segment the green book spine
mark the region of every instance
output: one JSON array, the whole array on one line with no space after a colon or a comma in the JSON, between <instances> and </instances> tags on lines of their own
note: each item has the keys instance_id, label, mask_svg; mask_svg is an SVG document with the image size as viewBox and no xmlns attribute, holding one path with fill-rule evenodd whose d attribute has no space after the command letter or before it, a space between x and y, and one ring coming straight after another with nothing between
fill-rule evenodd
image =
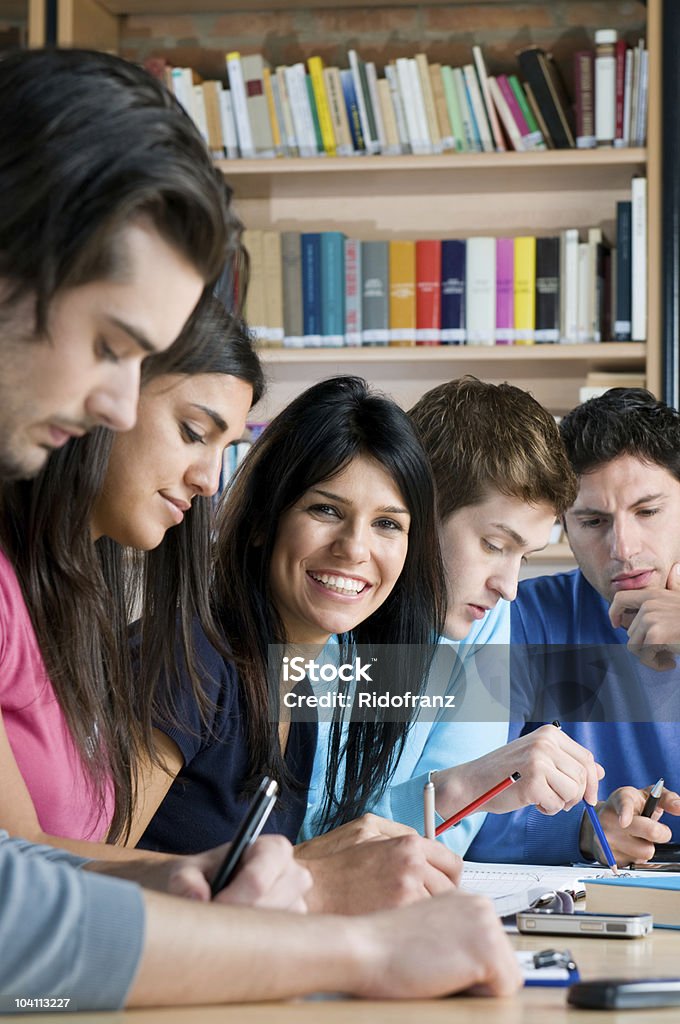
<instances>
[{"instance_id":1,"label":"green book spine","mask_svg":"<svg viewBox=\"0 0 680 1024\"><path fill-rule=\"evenodd\" d=\"M324 153L325 151L322 138L319 117L314 95L313 87L310 74L306 74L305 78L309 100L314 126L315 135L316 139L317 153Z\"/></svg>"},{"instance_id":2,"label":"green book spine","mask_svg":"<svg viewBox=\"0 0 680 1024\"><path fill-rule=\"evenodd\" d=\"M464 128L453 77L453 72L451 66L442 65L441 72L446 102L453 133L455 148L458 151L463 151L467 149Z\"/></svg>"},{"instance_id":3,"label":"green book spine","mask_svg":"<svg viewBox=\"0 0 680 1024\"><path fill-rule=\"evenodd\" d=\"M530 132L539 132L540 129L520 82L516 75L509 75L508 80L529 128Z\"/></svg>"}]
</instances>

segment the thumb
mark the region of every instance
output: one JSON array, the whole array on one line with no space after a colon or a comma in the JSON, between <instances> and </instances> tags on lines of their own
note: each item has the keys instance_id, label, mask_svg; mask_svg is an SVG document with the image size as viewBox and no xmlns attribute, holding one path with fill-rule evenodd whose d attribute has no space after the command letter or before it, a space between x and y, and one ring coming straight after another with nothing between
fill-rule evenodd
<instances>
[{"instance_id":1,"label":"thumb","mask_svg":"<svg viewBox=\"0 0 680 1024\"><path fill-rule=\"evenodd\" d=\"M680 562L676 562L671 568L666 584L666 589L673 591L680 591Z\"/></svg>"}]
</instances>

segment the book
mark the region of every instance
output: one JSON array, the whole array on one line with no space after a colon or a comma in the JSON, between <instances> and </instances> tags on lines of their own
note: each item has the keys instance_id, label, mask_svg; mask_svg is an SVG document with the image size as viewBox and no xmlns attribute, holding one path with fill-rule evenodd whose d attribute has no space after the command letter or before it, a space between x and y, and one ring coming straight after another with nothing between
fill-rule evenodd
<instances>
[{"instance_id":1,"label":"book","mask_svg":"<svg viewBox=\"0 0 680 1024\"><path fill-rule=\"evenodd\" d=\"M529 101L528 92L522 85L516 75L499 76L499 83L503 89L502 82L507 81L509 89L525 122L528 134L523 137L527 149L545 149L547 145L547 134L543 122L538 120ZM517 121L521 125L517 110L512 104L510 95L503 91Z\"/></svg>"},{"instance_id":2,"label":"book","mask_svg":"<svg viewBox=\"0 0 680 1024\"><path fill-rule=\"evenodd\" d=\"M521 131L503 92L495 78L491 75L488 79L488 87L490 95L498 113L501 124L510 144L515 151L524 151L525 146Z\"/></svg>"},{"instance_id":3,"label":"book","mask_svg":"<svg viewBox=\"0 0 680 1024\"><path fill-rule=\"evenodd\" d=\"M594 69L594 54L592 50L579 50L574 55L575 117L576 148L594 148L597 144L595 133L595 115L594 100L595 92Z\"/></svg>"},{"instance_id":4,"label":"book","mask_svg":"<svg viewBox=\"0 0 680 1024\"><path fill-rule=\"evenodd\" d=\"M434 150L434 145L430 130L421 72L416 58L407 58L407 75L410 86L410 101L413 107L418 143L417 152L431 154Z\"/></svg>"},{"instance_id":5,"label":"book","mask_svg":"<svg viewBox=\"0 0 680 1024\"><path fill-rule=\"evenodd\" d=\"M414 61L408 58L396 58L396 70L399 89L402 100L410 148L413 154L425 154L431 152L431 144L424 119L424 106L420 95L420 103L417 102L416 93L421 94L417 69Z\"/></svg>"},{"instance_id":6,"label":"book","mask_svg":"<svg viewBox=\"0 0 680 1024\"><path fill-rule=\"evenodd\" d=\"M337 155L342 156L352 155L353 151L352 139L339 69L333 66L324 68L324 79L329 108L335 136Z\"/></svg>"},{"instance_id":7,"label":"book","mask_svg":"<svg viewBox=\"0 0 680 1024\"><path fill-rule=\"evenodd\" d=\"M225 154L225 143L222 124L221 104L222 82L210 80L202 82L202 89L209 149L213 157L222 158Z\"/></svg>"},{"instance_id":8,"label":"book","mask_svg":"<svg viewBox=\"0 0 680 1024\"><path fill-rule=\"evenodd\" d=\"M289 230L281 233L282 293L284 337L284 346L299 348L304 347L304 333L302 303L301 236L301 232Z\"/></svg>"},{"instance_id":9,"label":"book","mask_svg":"<svg viewBox=\"0 0 680 1024\"><path fill-rule=\"evenodd\" d=\"M264 232L260 229L244 229L242 239L249 256L250 264L248 289L245 310L245 316L250 330L259 344L267 344L267 316L265 294L264 245Z\"/></svg>"},{"instance_id":10,"label":"book","mask_svg":"<svg viewBox=\"0 0 680 1024\"><path fill-rule=\"evenodd\" d=\"M495 317L496 313L495 300L496 276L496 241L494 237L477 236L467 239L466 256L466 317L467 345L493 345L495 341Z\"/></svg>"},{"instance_id":11,"label":"book","mask_svg":"<svg viewBox=\"0 0 680 1024\"><path fill-rule=\"evenodd\" d=\"M495 340L496 344L513 344L516 336L515 327L515 306L514 239L502 237L496 239L496 317Z\"/></svg>"},{"instance_id":12,"label":"book","mask_svg":"<svg viewBox=\"0 0 680 1024\"><path fill-rule=\"evenodd\" d=\"M630 201L619 201L616 205L616 262L614 322L613 327L614 339L620 341L630 341L632 337L632 312L631 308L632 294L631 262L632 248L632 205Z\"/></svg>"},{"instance_id":13,"label":"book","mask_svg":"<svg viewBox=\"0 0 680 1024\"><path fill-rule=\"evenodd\" d=\"M299 156L299 144L295 130L292 114L292 109L288 90L286 74L286 67L283 65L278 65L275 70L277 89L281 108L283 132L285 136L287 156Z\"/></svg>"},{"instance_id":14,"label":"book","mask_svg":"<svg viewBox=\"0 0 680 1024\"><path fill-rule=\"evenodd\" d=\"M590 282L591 278L590 257L590 248L587 242L579 242L578 249L578 274L577 297L577 332L576 341L581 342L589 341L589 332L592 315L590 306L591 296Z\"/></svg>"},{"instance_id":15,"label":"book","mask_svg":"<svg viewBox=\"0 0 680 1024\"><path fill-rule=\"evenodd\" d=\"M486 152L494 151L495 147L478 79L473 64L463 66L463 71L473 116L482 150Z\"/></svg>"},{"instance_id":16,"label":"book","mask_svg":"<svg viewBox=\"0 0 680 1024\"><path fill-rule=\"evenodd\" d=\"M505 152L506 148L488 86L488 77L482 51L480 45L473 45L472 52L479 83L480 89L486 112L496 150Z\"/></svg>"},{"instance_id":17,"label":"book","mask_svg":"<svg viewBox=\"0 0 680 1024\"><path fill-rule=\"evenodd\" d=\"M536 320L535 339L536 343L555 343L559 341L560 331L560 243L559 236L537 237L536 244Z\"/></svg>"},{"instance_id":18,"label":"book","mask_svg":"<svg viewBox=\"0 0 680 1024\"><path fill-rule=\"evenodd\" d=\"M283 311L281 234L277 231L271 230L264 230L262 239L263 259L263 276L265 319L265 332L262 339L268 345L277 347L282 345L284 338L284 316Z\"/></svg>"},{"instance_id":19,"label":"book","mask_svg":"<svg viewBox=\"0 0 680 1024\"><path fill-rule=\"evenodd\" d=\"M423 100L425 116L429 136L433 153L441 153L443 148L436 109L429 63L426 55L420 51L415 58Z\"/></svg>"},{"instance_id":20,"label":"book","mask_svg":"<svg viewBox=\"0 0 680 1024\"><path fill-rule=\"evenodd\" d=\"M457 239L443 239L441 250L441 329L440 336L442 344L464 344L466 340L465 295L466 261L466 241Z\"/></svg>"},{"instance_id":21,"label":"book","mask_svg":"<svg viewBox=\"0 0 680 1024\"><path fill-rule=\"evenodd\" d=\"M415 244L416 282L416 344L421 345L434 345L440 342L441 316L441 241L436 239L418 240Z\"/></svg>"},{"instance_id":22,"label":"book","mask_svg":"<svg viewBox=\"0 0 680 1024\"><path fill-rule=\"evenodd\" d=\"M325 152L330 156L336 156L336 139L325 83L323 62L320 56L313 56L308 59L307 64L311 81L314 99L318 115L322 145Z\"/></svg>"},{"instance_id":23,"label":"book","mask_svg":"<svg viewBox=\"0 0 680 1024\"><path fill-rule=\"evenodd\" d=\"M388 155L400 155L403 151L398 131L395 113L389 83L386 79L379 79L376 83L385 139L384 153Z\"/></svg>"},{"instance_id":24,"label":"book","mask_svg":"<svg viewBox=\"0 0 680 1024\"><path fill-rule=\"evenodd\" d=\"M560 342L572 344L578 342L578 256L579 234L577 229L567 229L560 234L560 268L561 272L560 289Z\"/></svg>"},{"instance_id":25,"label":"book","mask_svg":"<svg viewBox=\"0 0 680 1024\"><path fill-rule=\"evenodd\" d=\"M556 68L547 55L540 47L529 47L518 53L518 59L522 73L529 84L556 148L575 148L575 142L569 119L569 104Z\"/></svg>"},{"instance_id":26,"label":"book","mask_svg":"<svg viewBox=\"0 0 680 1024\"><path fill-rule=\"evenodd\" d=\"M390 345L414 345L416 341L416 242L409 240L390 240L389 245L389 301Z\"/></svg>"},{"instance_id":27,"label":"book","mask_svg":"<svg viewBox=\"0 0 680 1024\"><path fill-rule=\"evenodd\" d=\"M366 147L363 134L353 74L350 69L342 69L340 73L341 84L351 136L353 149L357 153L362 153L366 151Z\"/></svg>"},{"instance_id":28,"label":"book","mask_svg":"<svg viewBox=\"0 0 680 1024\"><path fill-rule=\"evenodd\" d=\"M302 295L303 329L305 347L319 347L321 343L322 320L321 277L321 232L302 232L301 237Z\"/></svg>"},{"instance_id":29,"label":"book","mask_svg":"<svg viewBox=\"0 0 680 1024\"><path fill-rule=\"evenodd\" d=\"M603 878L586 879L586 901L589 912L626 914L643 913L651 913L654 920L654 928L665 928L680 929L680 874L674 875L664 874L664 876Z\"/></svg>"},{"instance_id":30,"label":"book","mask_svg":"<svg viewBox=\"0 0 680 1024\"><path fill-rule=\"evenodd\" d=\"M387 345L389 341L389 250L387 241L361 241L362 298L362 345Z\"/></svg>"},{"instance_id":31,"label":"book","mask_svg":"<svg viewBox=\"0 0 680 1024\"><path fill-rule=\"evenodd\" d=\"M617 31L612 29L600 29L595 32L595 133L598 145L612 145L616 134L616 53Z\"/></svg>"},{"instance_id":32,"label":"book","mask_svg":"<svg viewBox=\"0 0 680 1024\"><path fill-rule=\"evenodd\" d=\"M463 69L458 67L452 69L454 87L458 100L458 104L462 120L465 145L466 151L481 151L481 146L469 100Z\"/></svg>"},{"instance_id":33,"label":"book","mask_svg":"<svg viewBox=\"0 0 680 1024\"><path fill-rule=\"evenodd\" d=\"M615 127L614 146L620 146L624 144L624 128L623 124L624 118L626 71L626 63L628 48L625 39L618 39L615 48L616 73L615 90Z\"/></svg>"},{"instance_id":34,"label":"book","mask_svg":"<svg viewBox=\"0 0 680 1024\"><path fill-rule=\"evenodd\" d=\"M321 232L321 346L326 347L339 347L344 345L345 335L345 251L344 247L345 237L343 233L338 231Z\"/></svg>"},{"instance_id":35,"label":"book","mask_svg":"<svg viewBox=\"0 0 680 1024\"><path fill-rule=\"evenodd\" d=\"M236 127L233 108L231 92L227 89L222 89L219 95L222 132L225 148L226 157L230 159L234 159L239 157L238 137Z\"/></svg>"},{"instance_id":36,"label":"book","mask_svg":"<svg viewBox=\"0 0 680 1024\"><path fill-rule=\"evenodd\" d=\"M371 154L380 151L374 117L369 95L365 64L360 59L355 49L351 49L347 52L351 71L361 127L361 132L364 142L364 147L367 153Z\"/></svg>"},{"instance_id":37,"label":"book","mask_svg":"<svg viewBox=\"0 0 680 1024\"><path fill-rule=\"evenodd\" d=\"M590 227L588 231L587 243L589 248L589 293L588 307L589 321L587 325L587 339L596 342L602 342L606 319L605 300L605 279L607 263L607 252L609 247L605 244L601 227Z\"/></svg>"},{"instance_id":38,"label":"book","mask_svg":"<svg viewBox=\"0 0 680 1024\"><path fill-rule=\"evenodd\" d=\"M250 117L250 110L247 100L247 95L241 55L238 51L232 51L226 54L226 62L235 120L240 153L243 158L252 158L256 157L255 145Z\"/></svg>"},{"instance_id":39,"label":"book","mask_svg":"<svg viewBox=\"0 0 680 1024\"><path fill-rule=\"evenodd\" d=\"M287 92L289 99L294 132L297 144L299 156L307 158L317 156L316 134L308 94L305 67L303 63L299 62L293 65L286 67L284 72Z\"/></svg>"},{"instance_id":40,"label":"book","mask_svg":"<svg viewBox=\"0 0 680 1024\"><path fill-rule=\"evenodd\" d=\"M515 338L516 344L533 344L535 340L535 300L536 278L536 238L532 236L522 236L514 238L514 316Z\"/></svg>"},{"instance_id":41,"label":"book","mask_svg":"<svg viewBox=\"0 0 680 1024\"><path fill-rule=\"evenodd\" d=\"M522 86L522 92L525 93L527 102L533 116L545 141L547 149L552 149L556 148L533 92L528 82Z\"/></svg>"},{"instance_id":42,"label":"book","mask_svg":"<svg viewBox=\"0 0 680 1024\"><path fill-rule=\"evenodd\" d=\"M362 345L362 282L361 259L361 241L351 238L345 238L345 345L354 347Z\"/></svg>"},{"instance_id":43,"label":"book","mask_svg":"<svg viewBox=\"0 0 680 1024\"><path fill-rule=\"evenodd\" d=\"M456 148L449 115L443 81L441 64L434 63L429 66L432 90L437 118L437 122L441 140L442 151L447 152Z\"/></svg>"},{"instance_id":44,"label":"book","mask_svg":"<svg viewBox=\"0 0 680 1024\"><path fill-rule=\"evenodd\" d=\"M631 278L632 286L631 309L631 336L633 341L645 341L647 334L647 178L635 176L632 180L631 201L632 210L631 223Z\"/></svg>"},{"instance_id":45,"label":"book","mask_svg":"<svg viewBox=\"0 0 680 1024\"><path fill-rule=\"evenodd\" d=\"M318 111L315 99L311 77L309 73L305 73L305 84L308 100L308 104L312 119L314 137L315 155L326 155L322 137Z\"/></svg>"},{"instance_id":46,"label":"book","mask_svg":"<svg viewBox=\"0 0 680 1024\"><path fill-rule=\"evenodd\" d=\"M401 152L406 153L411 151L409 136L403 100L400 91L397 70L395 64L389 64L385 66L385 78L389 85L390 95L394 112Z\"/></svg>"},{"instance_id":47,"label":"book","mask_svg":"<svg viewBox=\"0 0 680 1024\"><path fill-rule=\"evenodd\" d=\"M453 69L447 65L442 65L441 73L446 101L453 138L454 150L463 152L467 147L463 125L462 115L459 104L458 92L455 86L453 73Z\"/></svg>"}]
</instances>

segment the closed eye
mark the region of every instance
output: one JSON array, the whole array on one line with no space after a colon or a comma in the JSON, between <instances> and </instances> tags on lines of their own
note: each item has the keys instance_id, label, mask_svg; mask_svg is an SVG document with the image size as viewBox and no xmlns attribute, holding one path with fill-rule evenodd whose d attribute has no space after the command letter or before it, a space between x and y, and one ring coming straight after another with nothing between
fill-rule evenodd
<instances>
[{"instance_id":1,"label":"closed eye","mask_svg":"<svg viewBox=\"0 0 680 1024\"><path fill-rule=\"evenodd\" d=\"M118 363L120 358L117 353L113 350L104 337L101 335L97 337L95 344L95 353L98 358L114 363Z\"/></svg>"},{"instance_id":2,"label":"closed eye","mask_svg":"<svg viewBox=\"0 0 680 1024\"><path fill-rule=\"evenodd\" d=\"M199 443L204 444L206 443L204 437L191 428L188 423L182 421L180 426L182 434L187 441L191 443Z\"/></svg>"},{"instance_id":3,"label":"closed eye","mask_svg":"<svg viewBox=\"0 0 680 1024\"><path fill-rule=\"evenodd\" d=\"M482 539L482 545L488 552L496 554L498 553L502 553L502 548L499 547L493 544L489 541L485 539Z\"/></svg>"}]
</instances>

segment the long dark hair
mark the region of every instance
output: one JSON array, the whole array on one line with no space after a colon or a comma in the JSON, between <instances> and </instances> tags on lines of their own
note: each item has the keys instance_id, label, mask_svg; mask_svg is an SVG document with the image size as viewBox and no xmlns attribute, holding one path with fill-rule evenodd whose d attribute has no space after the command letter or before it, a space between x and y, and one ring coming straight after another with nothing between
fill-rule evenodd
<instances>
[{"instance_id":1,"label":"long dark hair","mask_svg":"<svg viewBox=\"0 0 680 1024\"><path fill-rule=\"evenodd\" d=\"M240 675L246 710L250 766L247 788L266 770L288 785L293 785L281 754L277 725L271 721L267 663L268 645L287 641L270 589L270 566L280 518L310 487L339 473L357 456L368 455L384 468L399 489L411 516L408 550L402 573L384 604L340 642L346 644L416 644L422 652L442 628L445 606L445 588L436 528L434 490L428 463L407 415L390 399L371 391L364 380L353 377L336 377L311 386L272 421L242 464L218 516L213 612L224 633ZM346 738L341 721L333 722L322 824L326 829L359 815L373 795L385 790L407 737L407 725L386 721L349 723ZM425 681L427 656L424 652L418 671L408 681L413 689ZM336 785L344 761L344 782L336 798Z\"/></svg>"},{"instance_id":2,"label":"long dark hair","mask_svg":"<svg viewBox=\"0 0 680 1024\"><path fill-rule=\"evenodd\" d=\"M128 836L135 796L136 770L141 758L154 759L152 725L156 712L165 719L173 714L171 687L156 686L163 672L171 676L177 654L182 651L200 704L202 690L192 659L191 618L197 614L208 636L217 643L217 632L211 625L208 597L211 500L197 497L180 525L171 530L159 548L138 562L131 576L141 582L144 604L139 671L133 674L128 649L128 625L135 592L121 547L104 537L93 545L89 528L95 502L103 485L114 435L103 427L53 453L43 471L33 480L7 483L3 488L0 539L17 572L52 684L76 745L102 804L107 780L112 777L115 794L115 810L108 839L113 840ZM227 373L251 384L256 401L263 391L263 372L243 323L231 317L215 299L192 327L193 339L145 362L144 383L163 374Z\"/></svg>"}]
</instances>

